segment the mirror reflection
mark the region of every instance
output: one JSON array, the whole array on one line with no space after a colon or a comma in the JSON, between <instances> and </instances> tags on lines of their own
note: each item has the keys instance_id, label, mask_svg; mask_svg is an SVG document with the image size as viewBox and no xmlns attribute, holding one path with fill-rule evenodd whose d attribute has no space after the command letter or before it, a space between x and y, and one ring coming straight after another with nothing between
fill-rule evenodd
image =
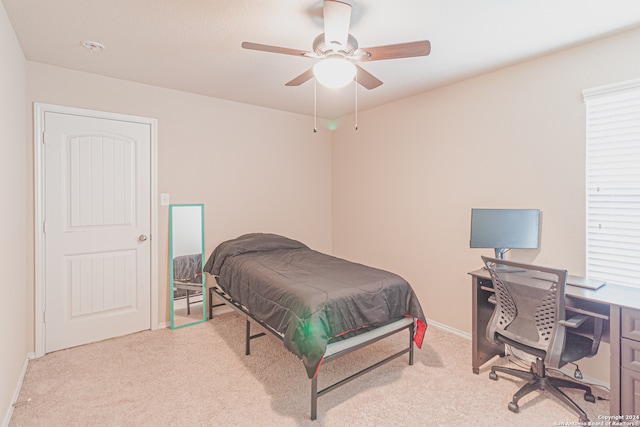
<instances>
[{"instance_id":1,"label":"mirror reflection","mask_svg":"<svg viewBox=\"0 0 640 427\"><path fill-rule=\"evenodd\" d=\"M169 206L170 240L171 315L171 328L174 329L206 321L205 298L206 285L202 271L204 247L204 204L173 204Z\"/></svg>"}]
</instances>

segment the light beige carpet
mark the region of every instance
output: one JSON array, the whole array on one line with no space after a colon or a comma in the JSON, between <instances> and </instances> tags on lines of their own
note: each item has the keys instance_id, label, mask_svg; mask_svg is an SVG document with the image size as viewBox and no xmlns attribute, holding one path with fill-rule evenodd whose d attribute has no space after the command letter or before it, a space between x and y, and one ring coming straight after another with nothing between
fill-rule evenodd
<instances>
[{"instance_id":1,"label":"light beige carpet","mask_svg":"<svg viewBox=\"0 0 640 427\"><path fill-rule=\"evenodd\" d=\"M471 372L471 341L432 326L428 329L422 350L417 350L414 366L408 366L408 356L404 356L320 398L318 402L318 420L309 420L310 383L301 362L284 348L281 342L269 336L253 341L251 356L244 356L244 318L232 313L219 316L205 323L177 330L148 331L49 354L29 363L19 400L32 399L15 409L9 426L350 426L553 426L563 422L576 422L579 418L544 392L535 392L522 400L519 415L508 411L507 406L512 394L520 387L522 381L503 377L496 382L489 379L486 367L478 376ZM346 372L353 372L384 357L406 343L407 335L403 333L324 365L320 372L320 387ZM598 415L608 414L608 401L585 402L580 392L568 392L595 421ZM595 395L609 397L600 390L594 389Z\"/></svg>"}]
</instances>

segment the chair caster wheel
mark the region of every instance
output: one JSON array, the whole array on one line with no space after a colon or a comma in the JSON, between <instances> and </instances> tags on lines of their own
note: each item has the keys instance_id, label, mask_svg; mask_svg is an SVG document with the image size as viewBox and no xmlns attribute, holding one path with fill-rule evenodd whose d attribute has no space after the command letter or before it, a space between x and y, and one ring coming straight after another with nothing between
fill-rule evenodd
<instances>
[{"instance_id":1,"label":"chair caster wheel","mask_svg":"<svg viewBox=\"0 0 640 427\"><path fill-rule=\"evenodd\" d=\"M516 404L518 403L510 402L508 405L508 409L514 413L518 413L519 411L519 406Z\"/></svg>"},{"instance_id":2,"label":"chair caster wheel","mask_svg":"<svg viewBox=\"0 0 640 427\"><path fill-rule=\"evenodd\" d=\"M494 372L490 372L489 374L489 378L495 381L499 380L498 379L498 377L496 373Z\"/></svg>"},{"instance_id":3,"label":"chair caster wheel","mask_svg":"<svg viewBox=\"0 0 640 427\"><path fill-rule=\"evenodd\" d=\"M585 401L592 402L590 403L595 403L596 400L594 395L588 392L584 394L584 397Z\"/></svg>"}]
</instances>

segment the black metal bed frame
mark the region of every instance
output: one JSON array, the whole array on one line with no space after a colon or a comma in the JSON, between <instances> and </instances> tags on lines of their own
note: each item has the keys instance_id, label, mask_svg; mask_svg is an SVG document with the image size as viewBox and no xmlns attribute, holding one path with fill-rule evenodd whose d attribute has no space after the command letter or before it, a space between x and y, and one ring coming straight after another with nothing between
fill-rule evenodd
<instances>
[{"instance_id":1,"label":"black metal bed frame","mask_svg":"<svg viewBox=\"0 0 640 427\"><path fill-rule=\"evenodd\" d=\"M415 323L413 319L407 318L407 320L394 322L389 328L381 327L337 343L328 345L324 358L324 363L357 350L407 329L409 333L409 345L396 353L353 374L318 391L318 371L311 381L311 420L317 420L317 399L343 385L409 352L409 365L413 365L414 359L414 335ZM261 320L257 318L242 305L232 299L228 294L215 285L209 289L209 319L213 318L213 308L226 305L246 316L245 343L245 355L250 355L250 341L266 335L266 331L252 335L250 319L257 323L262 328L282 341L283 337L276 331ZM214 293L224 301L223 303L213 304L213 297ZM357 344L349 346L343 344L349 340L359 338Z\"/></svg>"}]
</instances>

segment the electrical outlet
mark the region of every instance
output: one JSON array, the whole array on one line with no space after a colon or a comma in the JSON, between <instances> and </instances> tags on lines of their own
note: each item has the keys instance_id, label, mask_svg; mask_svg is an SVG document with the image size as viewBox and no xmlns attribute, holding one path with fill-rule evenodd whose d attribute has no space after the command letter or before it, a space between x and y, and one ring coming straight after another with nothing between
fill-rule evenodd
<instances>
[{"instance_id":1,"label":"electrical outlet","mask_svg":"<svg viewBox=\"0 0 640 427\"><path fill-rule=\"evenodd\" d=\"M170 199L169 194L165 193L164 193L160 195L160 205L163 206L168 206L170 203Z\"/></svg>"}]
</instances>

